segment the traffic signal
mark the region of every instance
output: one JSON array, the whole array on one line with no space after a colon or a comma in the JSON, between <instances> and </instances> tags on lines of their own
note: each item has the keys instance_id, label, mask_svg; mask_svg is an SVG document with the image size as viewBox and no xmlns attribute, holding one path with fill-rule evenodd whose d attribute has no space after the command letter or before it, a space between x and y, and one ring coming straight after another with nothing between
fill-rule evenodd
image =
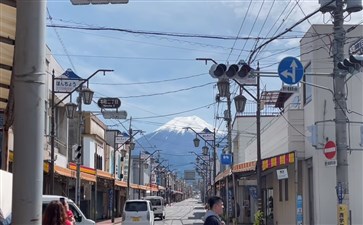
<instances>
[{"instance_id":1,"label":"traffic signal","mask_svg":"<svg viewBox=\"0 0 363 225\"><path fill-rule=\"evenodd\" d=\"M234 79L238 81L242 84L246 83L247 81L246 79L252 74L254 70L247 64L245 63L241 63L239 64L233 64L229 65L221 64L216 64L212 65L209 71L209 73L213 78L217 78L219 79L223 78L230 79ZM253 82L255 81L248 81L248 83Z\"/></svg>"},{"instance_id":2,"label":"traffic signal","mask_svg":"<svg viewBox=\"0 0 363 225\"><path fill-rule=\"evenodd\" d=\"M349 71L347 72L352 73L359 70L363 65L363 55L350 55L349 59L344 59L343 62L339 62L337 65L337 66L339 69Z\"/></svg>"},{"instance_id":3,"label":"traffic signal","mask_svg":"<svg viewBox=\"0 0 363 225\"><path fill-rule=\"evenodd\" d=\"M220 78L225 74L227 67L225 64L213 64L210 69L209 74L214 78Z\"/></svg>"},{"instance_id":4,"label":"traffic signal","mask_svg":"<svg viewBox=\"0 0 363 225\"><path fill-rule=\"evenodd\" d=\"M78 145L76 149L75 150L75 155L74 153L75 157L75 161L79 160L80 159L82 155L81 151L82 147L81 145Z\"/></svg>"}]
</instances>

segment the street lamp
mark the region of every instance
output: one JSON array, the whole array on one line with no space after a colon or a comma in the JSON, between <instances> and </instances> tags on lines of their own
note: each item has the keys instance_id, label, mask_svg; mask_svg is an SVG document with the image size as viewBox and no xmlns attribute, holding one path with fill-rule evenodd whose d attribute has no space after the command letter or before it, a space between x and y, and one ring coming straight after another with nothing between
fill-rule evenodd
<instances>
[{"instance_id":1,"label":"street lamp","mask_svg":"<svg viewBox=\"0 0 363 225\"><path fill-rule=\"evenodd\" d=\"M203 155L208 155L208 150L210 149L206 146L204 146L203 145L202 150Z\"/></svg>"},{"instance_id":2,"label":"street lamp","mask_svg":"<svg viewBox=\"0 0 363 225\"><path fill-rule=\"evenodd\" d=\"M200 139L199 140L196 136L195 140L194 138L193 141L195 147L199 147Z\"/></svg>"},{"instance_id":3,"label":"street lamp","mask_svg":"<svg viewBox=\"0 0 363 225\"><path fill-rule=\"evenodd\" d=\"M193 128L189 127L184 127L183 129L189 130L189 129L193 131L196 135L196 137L193 141L195 147L199 147L200 139L198 138L200 138L205 141L205 144L209 145L213 150L213 192L215 196L216 194L216 186L215 182L216 174L216 165L217 153L216 134L215 129L214 128L214 132L208 131L213 134L213 138L212 143L211 145L208 141L210 140L207 140L201 136L201 134L195 131ZM207 151L208 153L208 148L209 147L205 146L201 149L204 151ZM204 147L207 147L207 150L203 150L206 148ZM194 151L193 153L195 154Z\"/></svg>"},{"instance_id":4,"label":"street lamp","mask_svg":"<svg viewBox=\"0 0 363 225\"><path fill-rule=\"evenodd\" d=\"M56 107L72 94L75 90L82 89L83 84L87 83L88 87L88 81L99 72L103 72L104 76L106 72L111 72L114 70L108 70L102 69L98 70L92 74L86 79L67 79L55 78L54 69L52 75L52 87L51 110L51 124L50 139L51 149L50 172L50 194L54 194L54 179L55 145L55 111ZM60 83L65 82L74 83L74 81L79 81L73 89L71 90L67 88L64 90L56 90L55 80L59 80ZM77 104L70 102L65 105L67 118L74 118L75 113L77 108ZM85 104L90 104L92 101L93 92L87 88L83 94ZM55 104L55 93L67 93L62 99ZM79 173L79 167L77 167L77 180L80 180ZM79 204L76 193L76 203L76 204L80 205ZM73 73L69 68L65 73L69 72ZM79 140L78 146L82 146L82 144ZM76 188L76 192L81 191ZM79 192L78 195L79 197Z\"/></svg>"},{"instance_id":5,"label":"street lamp","mask_svg":"<svg viewBox=\"0 0 363 225\"><path fill-rule=\"evenodd\" d=\"M140 150L139 157L139 181L139 185L141 185L141 177L142 173L141 172L142 166L141 164L145 165L144 166L143 170L144 169L148 169L148 165L146 162L146 164L142 163L147 160L151 157L157 152L162 151L160 150L156 150L150 154L149 155L147 158L143 159L141 159L141 152ZM141 197L141 191L139 188L139 191L138 196L140 200Z\"/></svg>"},{"instance_id":6,"label":"street lamp","mask_svg":"<svg viewBox=\"0 0 363 225\"><path fill-rule=\"evenodd\" d=\"M221 97L223 95L229 99L229 95L225 95L229 90L229 84L227 89L227 85L222 76L226 75L228 79L232 79L248 94L256 101L257 107L256 111L257 147L256 173L257 179L257 188L258 210L262 210L262 203L261 196L262 198L261 179L262 166L261 155L261 121L260 123L261 116L260 112L261 108L260 93L260 77L258 73L256 76L248 76L255 72L250 66L243 61L240 61L238 65L232 64L228 68L223 64L218 64L213 60L214 64L210 69L209 74L214 78L218 78L219 80L217 83L219 91ZM246 98L242 95L235 96L236 112L243 112L245 107L246 102ZM252 95L244 86L256 86L257 91L256 96ZM211 59L198 59L207 61ZM224 69L224 74L219 68ZM259 71L259 64L256 70Z\"/></svg>"},{"instance_id":7,"label":"street lamp","mask_svg":"<svg viewBox=\"0 0 363 225\"><path fill-rule=\"evenodd\" d=\"M237 95L234 99L236 111L241 113L244 112L245 107L247 100L248 99L244 96L240 94L241 95Z\"/></svg>"}]
</instances>

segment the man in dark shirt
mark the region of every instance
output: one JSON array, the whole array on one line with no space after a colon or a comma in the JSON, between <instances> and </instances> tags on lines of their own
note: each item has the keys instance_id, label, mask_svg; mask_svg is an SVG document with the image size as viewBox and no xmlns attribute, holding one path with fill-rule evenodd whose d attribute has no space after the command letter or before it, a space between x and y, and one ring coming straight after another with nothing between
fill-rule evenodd
<instances>
[{"instance_id":1,"label":"man in dark shirt","mask_svg":"<svg viewBox=\"0 0 363 225\"><path fill-rule=\"evenodd\" d=\"M221 198L217 196L212 196L214 197L210 197L208 201L209 209L206 214L204 218L205 218L204 225L224 225L224 223L219 216L223 214L224 205L223 204L222 198Z\"/></svg>"}]
</instances>

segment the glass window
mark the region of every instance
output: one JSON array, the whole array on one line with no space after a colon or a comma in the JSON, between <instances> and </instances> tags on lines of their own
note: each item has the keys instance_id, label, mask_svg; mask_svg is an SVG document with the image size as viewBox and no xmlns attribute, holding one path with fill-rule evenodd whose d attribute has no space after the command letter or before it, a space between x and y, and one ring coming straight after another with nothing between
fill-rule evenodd
<instances>
[{"instance_id":1,"label":"glass window","mask_svg":"<svg viewBox=\"0 0 363 225\"><path fill-rule=\"evenodd\" d=\"M282 180L279 180L279 200L280 202L283 201L283 195L282 192L283 194L282 185Z\"/></svg>"},{"instance_id":2,"label":"glass window","mask_svg":"<svg viewBox=\"0 0 363 225\"><path fill-rule=\"evenodd\" d=\"M127 202L125 207L125 211L147 211L147 202Z\"/></svg>"},{"instance_id":3,"label":"glass window","mask_svg":"<svg viewBox=\"0 0 363 225\"><path fill-rule=\"evenodd\" d=\"M162 205L161 200L162 199L147 199L150 200L151 204L154 206L158 206Z\"/></svg>"},{"instance_id":4,"label":"glass window","mask_svg":"<svg viewBox=\"0 0 363 225\"><path fill-rule=\"evenodd\" d=\"M285 181L285 201L288 201L289 190L288 187L288 179L283 180Z\"/></svg>"}]
</instances>

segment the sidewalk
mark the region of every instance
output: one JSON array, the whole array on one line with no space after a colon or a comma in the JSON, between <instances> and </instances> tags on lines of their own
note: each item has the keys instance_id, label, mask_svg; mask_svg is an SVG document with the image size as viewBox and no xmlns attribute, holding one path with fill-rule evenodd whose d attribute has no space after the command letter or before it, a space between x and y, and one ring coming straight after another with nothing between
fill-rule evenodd
<instances>
[{"instance_id":1,"label":"sidewalk","mask_svg":"<svg viewBox=\"0 0 363 225\"><path fill-rule=\"evenodd\" d=\"M114 223L111 222L111 220L107 220L96 222L97 225L112 225L117 224L117 225L121 224L122 218L123 217L117 217L119 218L115 218Z\"/></svg>"}]
</instances>

